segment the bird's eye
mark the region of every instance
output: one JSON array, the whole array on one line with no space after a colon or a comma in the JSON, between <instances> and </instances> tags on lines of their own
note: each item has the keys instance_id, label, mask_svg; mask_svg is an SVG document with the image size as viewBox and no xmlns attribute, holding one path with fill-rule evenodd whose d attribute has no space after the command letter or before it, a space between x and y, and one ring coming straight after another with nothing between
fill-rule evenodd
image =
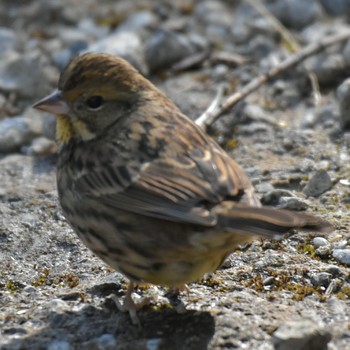
<instances>
[{"instance_id":1,"label":"bird's eye","mask_svg":"<svg viewBox=\"0 0 350 350\"><path fill-rule=\"evenodd\" d=\"M103 96L90 96L86 101L86 105L91 109L97 109L102 106L102 105L104 101L102 97Z\"/></svg>"}]
</instances>

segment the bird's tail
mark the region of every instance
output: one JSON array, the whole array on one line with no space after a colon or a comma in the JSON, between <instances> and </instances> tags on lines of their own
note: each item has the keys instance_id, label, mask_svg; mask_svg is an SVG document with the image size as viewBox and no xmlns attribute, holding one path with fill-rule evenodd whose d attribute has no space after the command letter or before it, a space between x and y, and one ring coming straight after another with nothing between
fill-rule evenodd
<instances>
[{"instance_id":1,"label":"bird's tail","mask_svg":"<svg viewBox=\"0 0 350 350\"><path fill-rule=\"evenodd\" d=\"M324 233L329 233L334 229L331 224L315 216L310 214L266 207L252 207L239 204L232 202L224 202L214 209L218 217L218 226L222 227L225 231L231 231L245 235L262 236L271 239L278 239L285 233L293 229L297 229L305 231Z\"/></svg>"}]
</instances>

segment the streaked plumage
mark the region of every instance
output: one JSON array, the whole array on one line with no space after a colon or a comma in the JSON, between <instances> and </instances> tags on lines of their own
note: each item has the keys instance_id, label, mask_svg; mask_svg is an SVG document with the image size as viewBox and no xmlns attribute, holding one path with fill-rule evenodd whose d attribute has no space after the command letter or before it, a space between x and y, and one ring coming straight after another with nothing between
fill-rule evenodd
<instances>
[{"instance_id":1,"label":"streaked plumage","mask_svg":"<svg viewBox=\"0 0 350 350\"><path fill-rule=\"evenodd\" d=\"M61 75L57 92L39 102L34 107L58 114L57 138L60 145L57 178L59 197L65 216L84 243L107 263L124 274L133 282L148 282L159 285L179 286L202 277L204 273L214 271L237 245L251 240L258 236L276 238L292 228L320 231L330 231L330 225L311 215L262 207L248 178L238 164L232 159L199 127L183 114L169 99L125 61L120 58L103 54L85 54L74 59Z\"/></svg>"}]
</instances>

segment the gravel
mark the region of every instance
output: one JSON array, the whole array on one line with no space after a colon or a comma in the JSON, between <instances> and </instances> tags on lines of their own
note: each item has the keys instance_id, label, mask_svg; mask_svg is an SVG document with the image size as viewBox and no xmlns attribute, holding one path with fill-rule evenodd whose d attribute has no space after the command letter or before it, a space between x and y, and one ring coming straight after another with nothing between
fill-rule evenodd
<instances>
[{"instance_id":1,"label":"gravel","mask_svg":"<svg viewBox=\"0 0 350 350\"><path fill-rule=\"evenodd\" d=\"M55 181L56 147L53 141L55 133L55 117L31 109L31 105L57 85L60 69L77 53L91 50L109 52L124 56L176 102L184 113L195 119L209 106L222 83L230 94L291 55L288 44L282 41L273 24L246 2L177 0L173 1L105 1L33 0L22 2L5 0L0 3L0 328L0 348L5 350L144 349L255 349L259 350L286 349L348 349L350 338L348 315L350 311L350 220L349 215L350 143L348 101L349 42L333 46L267 83L220 118L209 130L214 139L245 169L266 205L310 212L331 222L336 230L328 235L296 232L278 242L257 240L236 250L216 273L190 285L190 293L180 295L187 311L181 314L164 302L165 289L148 286L137 289L135 297L160 296L139 313L142 329L133 326L128 316L117 309L109 295L125 295L126 280L86 249L65 221L58 203ZM300 41L302 46L348 28L349 1L305 0L263 1ZM308 77L309 72L318 77L321 97L316 101ZM186 68L186 60L196 62Z\"/></svg>"}]
</instances>

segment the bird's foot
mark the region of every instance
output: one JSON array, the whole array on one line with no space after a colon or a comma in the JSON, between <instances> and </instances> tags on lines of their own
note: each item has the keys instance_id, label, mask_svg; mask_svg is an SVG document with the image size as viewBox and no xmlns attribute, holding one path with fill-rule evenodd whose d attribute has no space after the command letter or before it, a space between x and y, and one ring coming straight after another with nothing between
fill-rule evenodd
<instances>
[{"instance_id":1,"label":"bird's foot","mask_svg":"<svg viewBox=\"0 0 350 350\"><path fill-rule=\"evenodd\" d=\"M150 304L152 298L144 298L140 301L139 302L135 302L132 297L132 294L135 286L133 282L129 282L128 288L122 304L119 298L115 295L113 294L109 296L113 300L119 311L124 312L128 312L130 317L133 324L138 326L141 327L141 324L139 319L137 315L137 311Z\"/></svg>"}]
</instances>

